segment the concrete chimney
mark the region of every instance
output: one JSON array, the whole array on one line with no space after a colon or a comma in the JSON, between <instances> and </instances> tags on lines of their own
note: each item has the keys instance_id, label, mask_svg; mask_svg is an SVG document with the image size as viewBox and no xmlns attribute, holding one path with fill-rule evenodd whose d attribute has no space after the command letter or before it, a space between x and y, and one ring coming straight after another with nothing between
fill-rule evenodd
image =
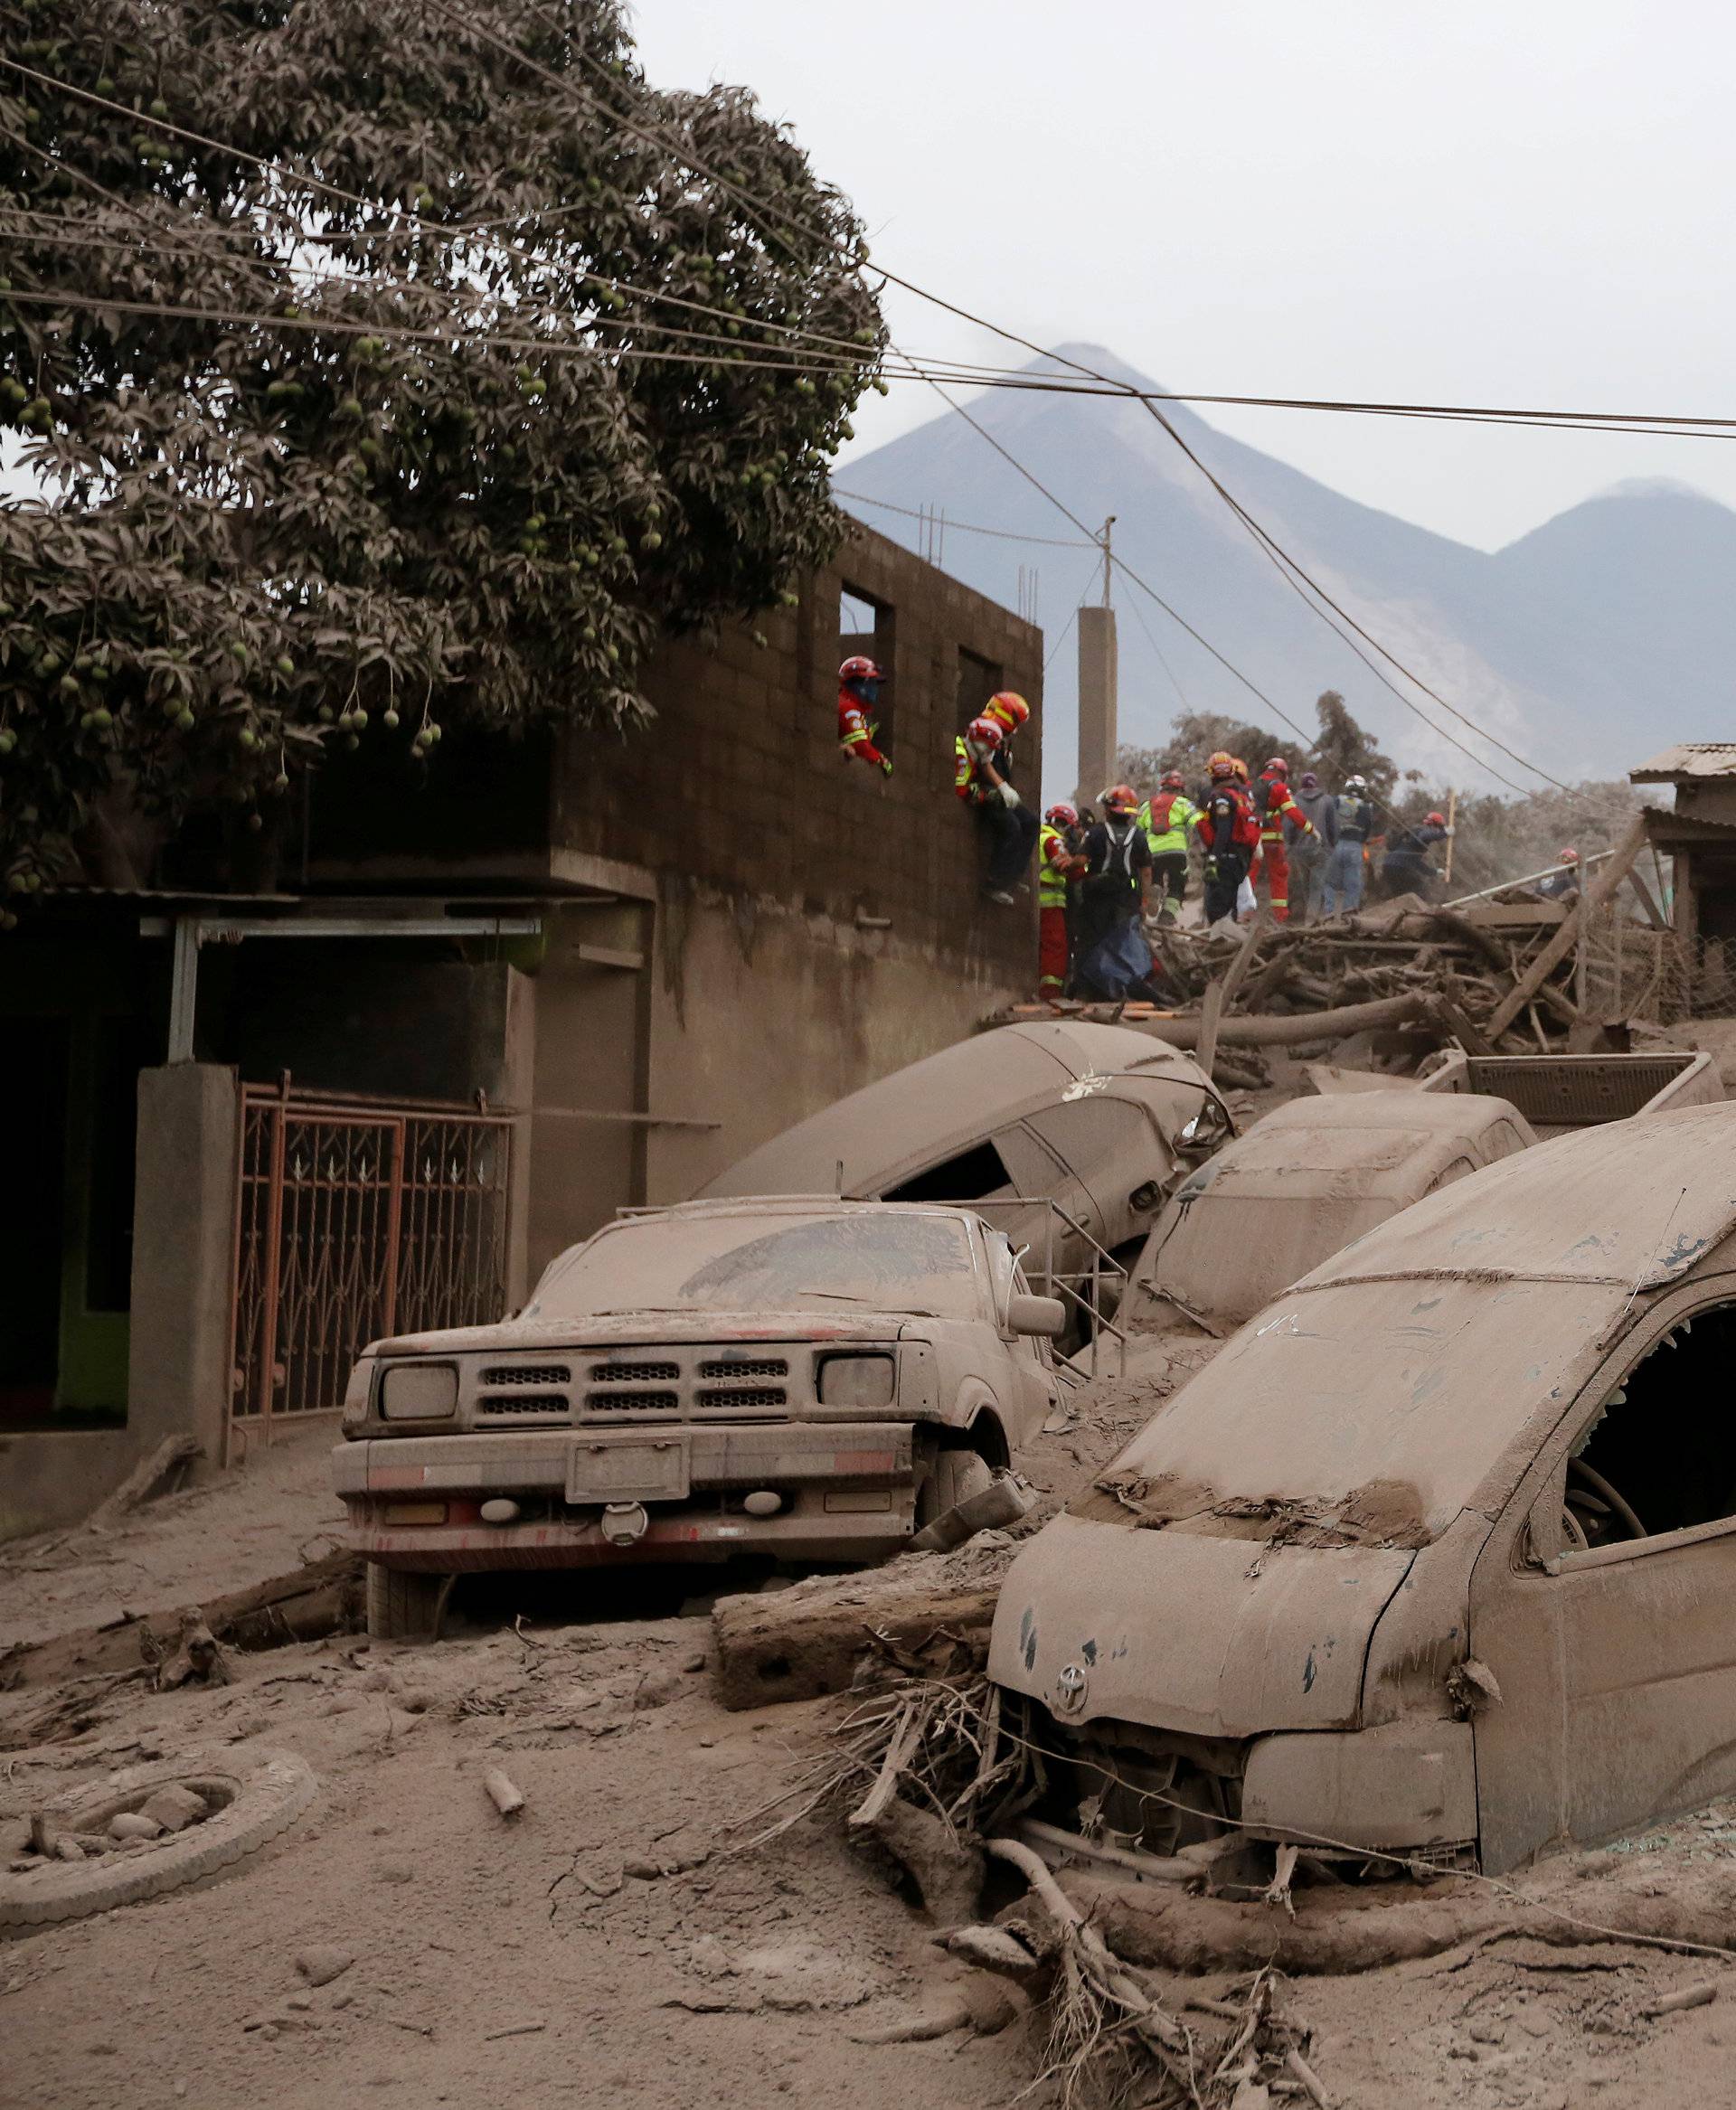
<instances>
[{"instance_id":1,"label":"concrete chimney","mask_svg":"<svg viewBox=\"0 0 1736 2110\"><path fill-rule=\"evenodd\" d=\"M1117 780L1118 726L1118 649L1115 610L1110 607L1085 606L1077 611L1079 724L1078 741L1079 786L1076 797L1094 805L1101 790Z\"/></svg>"}]
</instances>

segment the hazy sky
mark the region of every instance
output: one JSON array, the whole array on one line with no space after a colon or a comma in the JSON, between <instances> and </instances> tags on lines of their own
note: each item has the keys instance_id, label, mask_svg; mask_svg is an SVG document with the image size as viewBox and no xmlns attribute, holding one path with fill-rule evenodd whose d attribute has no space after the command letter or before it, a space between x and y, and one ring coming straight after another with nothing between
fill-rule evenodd
<instances>
[{"instance_id":1,"label":"hazy sky","mask_svg":"<svg viewBox=\"0 0 1736 2110\"><path fill-rule=\"evenodd\" d=\"M1736 10L1708 4L1460 0L1450 9L1339 0L1094 0L1066 7L1049 0L878 0L870 9L808 0L640 0L637 28L648 74L662 86L748 82L854 201L887 267L1042 344L1094 340L1175 389L1719 415L1735 411L1736 289L1730 268ZM1208 412L1218 423L1360 498L1488 549L1620 479L1670 475L1736 505L1736 443L1465 429L1270 411ZM894 287L885 303L895 338L909 351L1018 364L1025 355ZM935 414L938 400L913 382L859 412L857 452Z\"/></svg>"}]
</instances>

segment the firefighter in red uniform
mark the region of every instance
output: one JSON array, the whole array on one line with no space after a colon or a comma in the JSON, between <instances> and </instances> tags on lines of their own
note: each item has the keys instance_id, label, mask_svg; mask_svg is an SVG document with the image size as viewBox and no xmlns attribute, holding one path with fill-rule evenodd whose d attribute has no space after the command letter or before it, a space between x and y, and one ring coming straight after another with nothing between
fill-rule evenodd
<instances>
[{"instance_id":1,"label":"firefighter in red uniform","mask_svg":"<svg viewBox=\"0 0 1736 2110\"><path fill-rule=\"evenodd\" d=\"M1245 766L1226 752L1219 751L1209 758L1210 785L1193 823L1204 852L1204 910L1207 926L1224 919L1236 921L1238 892L1260 841L1260 828L1245 782Z\"/></svg>"},{"instance_id":2,"label":"firefighter in red uniform","mask_svg":"<svg viewBox=\"0 0 1736 2110\"><path fill-rule=\"evenodd\" d=\"M1298 834L1314 834L1314 829L1288 787L1288 764L1282 757L1273 757L1266 763L1252 794L1260 826L1259 858L1253 872L1257 890L1264 890L1269 900L1275 921L1286 923L1289 916L1289 868L1286 824Z\"/></svg>"},{"instance_id":3,"label":"firefighter in red uniform","mask_svg":"<svg viewBox=\"0 0 1736 2110\"><path fill-rule=\"evenodd\" d=\"M869 765L877 767L888 777L892 773L892 760L874 744L879 728L874 716L880 692L886 676L872 658L856 655L845 660L839 668L838 740L844 756L854 755Z\"/></svg>"}]
</instances>

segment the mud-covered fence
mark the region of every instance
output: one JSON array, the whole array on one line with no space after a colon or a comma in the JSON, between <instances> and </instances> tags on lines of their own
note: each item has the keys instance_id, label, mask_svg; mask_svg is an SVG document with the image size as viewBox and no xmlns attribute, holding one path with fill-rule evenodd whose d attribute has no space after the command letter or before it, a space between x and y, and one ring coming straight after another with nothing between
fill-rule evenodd
<instances>
[{"instance_id":1,"label":"mud-covered fence","mask_svg":"<svg viewBox=\"0 0 1736 2110\"><path fill-rule=\"evenodd\" d=\"M232 1416L269 1434L273 1422L340 1406L351 1365L363 1344L385 1334L486 1322L502 1315L506 1304L514 1124L510 1116L486 1107L340 1098L293 1088L287 1080L278 1088L246 1086L241 1093L230 1357Z\"/></svg>"},{"instance_id":2,"label":"mud-covered fence","mask_svg":"<svg viewBox=\"0 0 1736 2110\"><path fill-rule=\"evenodd\" d=\"M1690 1018L1736 1015L1736 938L1687 935L1643 921L1618 906L1587 909L1585 926L1574 964L1575 999L1588 1016L1599 1020L1636 1020L1667 1025Z\"/></svg>"}]
</instances>

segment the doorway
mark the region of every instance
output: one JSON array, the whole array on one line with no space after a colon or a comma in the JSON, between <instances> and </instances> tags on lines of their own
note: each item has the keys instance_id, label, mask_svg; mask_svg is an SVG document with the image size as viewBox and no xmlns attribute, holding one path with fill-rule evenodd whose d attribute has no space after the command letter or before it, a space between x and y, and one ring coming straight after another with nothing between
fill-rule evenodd
<instances>
[{"instance_id":1,"label":"doorway","mask_svg":"<svg viewBox=\"0 0 1736 2110\"><path fill-rule=\"evenodd\" d=\"M12 1112L7 1185L11 1207L0 1212L0 1429L42 1426L52 1418L59 1379L65 1211L69 1036L64 1019L21 1016L8 1021L0 1035L0 1095Z\"/></svg>"}]
</instances>

